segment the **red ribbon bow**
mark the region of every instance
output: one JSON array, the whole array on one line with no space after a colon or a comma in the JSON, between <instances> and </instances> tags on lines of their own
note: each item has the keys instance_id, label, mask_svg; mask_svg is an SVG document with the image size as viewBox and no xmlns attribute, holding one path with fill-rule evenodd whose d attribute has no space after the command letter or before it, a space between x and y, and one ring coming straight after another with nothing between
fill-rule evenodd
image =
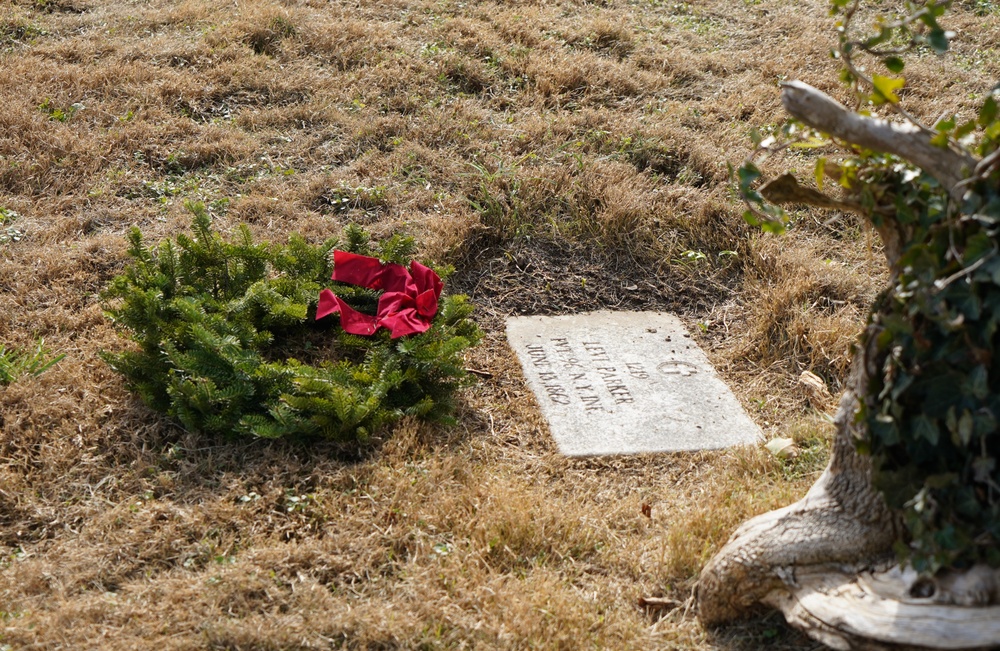
<instances>
[{"instance_id":1,"label":"red ribbon bow","mask_svg":"<svg viewBox=\"0 0 1000 651\"><path fill-rule=\"evenodd\" d=\"M372 335L381 327L389 328L393 339L412 334L424 332L431 327L431 320L438 310L438 299L444 285L435 272L415 261L411 262L409 271L402 265L393 263L383 264L376 258L336 250L334 254L333 280L384 292L379 298L377 314L373 316L361 313L352 308L328 289L321 290L316 317L318 319L340 311L342 328L348 333L362 335Z\"/></svg>"}]
</instances>

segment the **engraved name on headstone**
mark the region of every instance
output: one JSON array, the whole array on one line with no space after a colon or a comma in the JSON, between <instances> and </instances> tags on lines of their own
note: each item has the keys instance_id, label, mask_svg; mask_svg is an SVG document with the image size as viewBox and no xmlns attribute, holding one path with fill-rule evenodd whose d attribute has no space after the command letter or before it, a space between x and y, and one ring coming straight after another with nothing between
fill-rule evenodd
<instances>
[{"instance_id":1,"label":"engraved name on headstone","mask_svg":"<svg viewBox=\"0 0 1000 651\"><path fill-rule=\"evenodd\" d=\"M676 317L661 313L607 312L551 317L514 317L507 321L507 336L520 361L526 377L561 452L570 456L709 449L756 442L763 436Z\"/></svg>"}]
</instances>

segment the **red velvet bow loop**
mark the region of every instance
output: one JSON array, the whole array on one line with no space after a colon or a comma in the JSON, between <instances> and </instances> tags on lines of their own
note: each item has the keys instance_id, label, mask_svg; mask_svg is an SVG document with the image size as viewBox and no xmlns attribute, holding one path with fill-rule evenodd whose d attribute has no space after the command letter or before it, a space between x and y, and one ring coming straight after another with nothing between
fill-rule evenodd
<instances>
[{"instance_id":1,"label":"red velvet bow loop","mask_svg":"<svg viewBox=\"0 0 1000 651\"><path fill-rule=\"evenodd\" d=\"M435 272L415 261L411 262L409 271L402 265L393 263L383 264L376 258L339 251L334 251L334 263L333 280L384 292L379 299L377 313L373 316L357 312L328 289L321 290L316 319L339 312L343 329L348 333L362 335L372 335L381 327L388 328L393 339L426 331L438 309L438 301L444 284Z\"/></svg>"}]
</instances>

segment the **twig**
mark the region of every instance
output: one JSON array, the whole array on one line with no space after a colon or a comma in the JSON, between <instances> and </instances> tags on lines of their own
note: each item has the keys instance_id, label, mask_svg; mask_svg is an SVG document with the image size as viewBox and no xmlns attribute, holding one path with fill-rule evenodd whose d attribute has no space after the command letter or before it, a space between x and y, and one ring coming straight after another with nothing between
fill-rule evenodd
<instances>
[{"instance_id":1,"label":"twig","mask_svg":"<svg viewBox=\"0 0 1000 651\"><path fill-rule=\"evenodd\" d=\"M683 604L673 599L656 597L640 597L637 604L641 607L653 610L663 610L672 611L682 606Z\"/></svg>"}]
</instances>

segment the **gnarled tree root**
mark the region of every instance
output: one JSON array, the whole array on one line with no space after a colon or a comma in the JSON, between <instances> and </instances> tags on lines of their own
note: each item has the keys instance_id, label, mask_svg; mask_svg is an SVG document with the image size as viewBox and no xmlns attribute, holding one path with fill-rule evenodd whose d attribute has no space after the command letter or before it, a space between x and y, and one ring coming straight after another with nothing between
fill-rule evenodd
<instances>
[{"instance_id":1,"label":"gnarled tree root","mask_svg":"<svg viewBox=\"0 0 1000 651\"><path fill-rule=\"evenodd\" d=\"M697 591L700 618L705 625L713 625L740 617L772 591L794 582L794 575L788 575L785 569L837 563L851 565L866 564L883 558L900 533L899 522L871 486L869 460L857 453L853 445L854 435L853 415L858 405L856 395L862 394L867 382L862 359L857 357L851 380L855 391L847 391L842 398L836 421L837 432L829 465L804 498L790 506L758 516L743 524L719 553L709 561L700 576Z\"/></svg>"},{"instance_id":2,"label":"gnarled tree root","mask_svg":"<svg viewBox=\"0 0 1000 651\"><path fill-rule=\"evenodd\" d=\"M849 390L842 399L837 420L837 431L830 465L801 501L746 521L701 572L696 592L699 619L708 627L746 616L761 605L780 609L790 624L833 649L894 649L971 651L1000 647L1000 606L990 606L1000 595L1000 572L982 566L937 577L932 583L892 565L892 544L902 536L900 524L871 486L869 461L855 451L853 415L857 406L856 393ZM864 369L858 364L852 377L856 392L861 393L866 383Z\"/></svg>"},{"instance_id":3,"label":"gnarled tree root","mask_svg":"<svg viewBox=\"0 0 1000 651\"><path fill-rule=\"evenodd\" d=\"M782 509L770 512L752 519L742 525L726 545L702 570L697 589L699 617L705 625L714 625L741 617L773 592L795 584L798 568L839 564L853 567L883 560L894 539L894 528L855 521L829 496L821 479L802 500Z\"/></svg>"},{"instance_id":4,"label":"gnarled tree root","mask_svg":"<svg viewBox=\"0 0 1000 651\"><path fill-rule=\"evenodd\" d=\"M995 648L1000 644L1000 606L971 607L939 604L935 597L917 598L909 596L916 577L895 567L885 571L847 571L843 568L817 566L796 571L795 582L765 596L763 602L782 611L789 623L834 649L910 649L914 650L943 649L967 651Z\"/></svg>"}]
</instances>

